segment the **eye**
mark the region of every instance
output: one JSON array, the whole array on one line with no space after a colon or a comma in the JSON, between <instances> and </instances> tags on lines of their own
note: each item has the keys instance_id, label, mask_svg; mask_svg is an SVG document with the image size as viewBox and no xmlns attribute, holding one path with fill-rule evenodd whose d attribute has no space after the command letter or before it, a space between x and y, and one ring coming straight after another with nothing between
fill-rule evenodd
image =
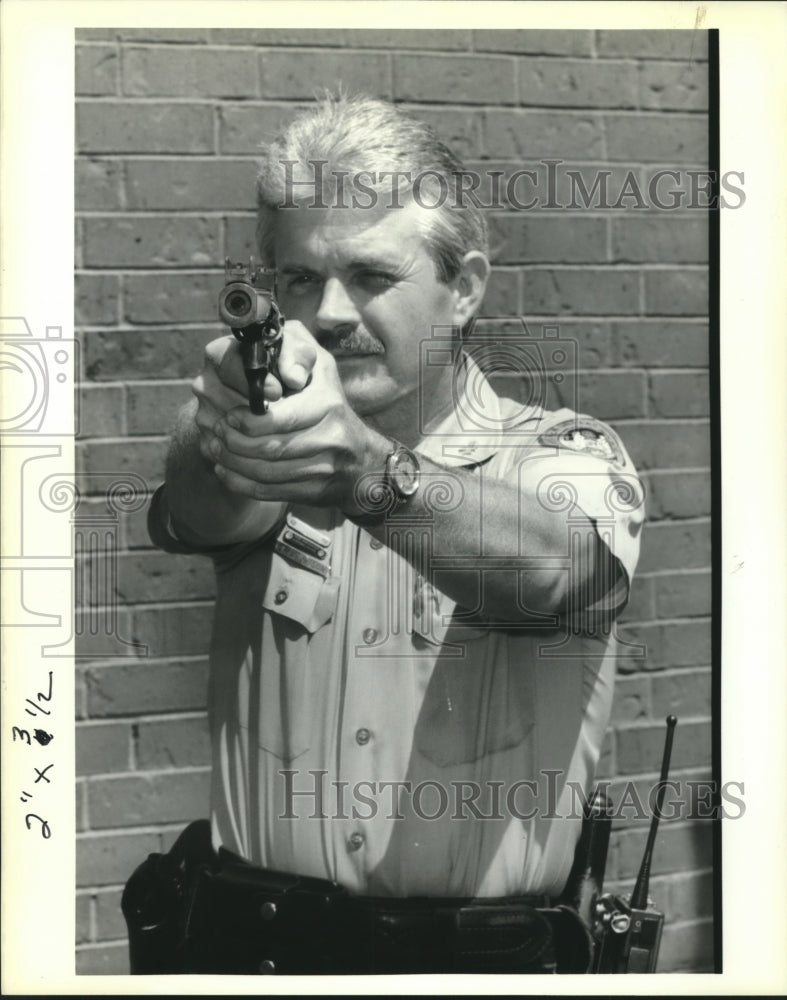
<instances>
[{"instance_id":1,"label":"eye","mask_svg":"<svg viewBox=\"0 0 787 1000\"><path fill-rule=\"evenodd\" d=\"M356 277L360 285L367 290L372 291L379 292L393 286L396 282L396 276L382 271L374 270L365 270L358 273Z\"/></svg>"},{"instance_id":2,"label":"eye","mask_svg":"<svg viewBox=\"0 0 787 1000\"><path fill-rule=\"evenodd\" d=\"M304 273L296 274L289 277L286 282L286 290L295 294L306 294L312 291L319 286L320 280L315 274Z\"/></svg>"}]
</instances>

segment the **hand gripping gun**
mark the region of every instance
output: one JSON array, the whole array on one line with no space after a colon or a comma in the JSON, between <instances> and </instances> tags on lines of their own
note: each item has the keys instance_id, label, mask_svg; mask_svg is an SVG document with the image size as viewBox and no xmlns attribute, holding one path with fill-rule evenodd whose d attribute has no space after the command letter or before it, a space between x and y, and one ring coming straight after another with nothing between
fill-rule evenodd
<instances>
[{"instance_id":1,"label":"hand gripping gun","mask_svg":"<svg viewBox=\"0 0 787 1000\"><path fill-rule=\"evenodd\" d=\"M627 900L621 896L602 892L612 819L609 800L605 794L597 790L591 799L575 857L575 864L567 883L571 897L563 900L574 907L588 926L594 943L594 954L590 971L597 974L655 973L665 915L656 909L648 895L651 866L658 826L661 815L675 727L677 720L672 714L666 719L667 729L656 802L643 858L631 897Z\"/></svg>"},{"instance_id":2,"label":"hand gripping gun","mask_svg":"<svg viewBox=\"0 0 787 1000\"><path fill-rule=\"evenodd\" d=\"M267 413L267 403L264 396L264 381L269 372L276 374L276 365L282 341L282 328L285 318L279 309L271 291L259 286L261 276L274 274L274 270L256 265L254 257L250 257L248 266L241 263L234 263L227 257L225 261L225 284L219 296L218 309L220 319L228 326L240 343L242 360L248 383L250 410L256 415Z\"/></svg>"}]
</instances>

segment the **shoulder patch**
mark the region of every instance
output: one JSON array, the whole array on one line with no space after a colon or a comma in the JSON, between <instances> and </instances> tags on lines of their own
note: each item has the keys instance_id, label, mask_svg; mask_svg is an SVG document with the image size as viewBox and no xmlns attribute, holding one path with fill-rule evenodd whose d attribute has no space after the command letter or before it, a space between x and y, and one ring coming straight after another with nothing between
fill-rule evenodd
<instances>
[{"instance_id":1,"label":"shoulder patch","mask_svg":"<svg viewBox=\"0 0 787 1000\"><path fill-rule=\"evenodd\" d=\"M577 417L564 420L550 427L539 436L539 443L546 447L565 449L599 458L621 468L626 464L624 453L619 439L612 429L599 421L588 417Z\"/></svg>"}]
</instances>

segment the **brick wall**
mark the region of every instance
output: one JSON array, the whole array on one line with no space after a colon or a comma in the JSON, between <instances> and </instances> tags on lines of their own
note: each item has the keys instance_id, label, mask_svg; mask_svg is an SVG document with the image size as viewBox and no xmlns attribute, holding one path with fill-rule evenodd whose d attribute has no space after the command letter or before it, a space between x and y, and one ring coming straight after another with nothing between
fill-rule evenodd
<instances>
[{"instance_id":1,"label":"brick wall","mask_svg":"<svg viewBox=\"0 0 787 1000\"><path fill-rule=\"evenodd\" d=\"M608 170L609 204L632 183L643 192L659 168L678 169L683 189L691 182L684 172L707 164L707 55L703 34L690 32L95 29L77 32L76 303L81 359L79 470L88 485L105 473L136 473L152 488L162 480L167 433L200 365L202 345L221 333L214 312L225 252L238 259L253 251L253 188L256 146L319 88L339 83L400 102L431 123L475 167L509 176L517 169L535 169L543 194L548 158L563 181L556 200L567 203L565 170L577 170L589 189L598 169ZM633 195L618 208L516 210L513 203L490 212L495 270L483 312L490 317L523 316L535 337L546 324L577 345L578 379L549 382L550 404L571 402L618 428L646 482L650 507L640 566L621 636L647 647L647 654L621 675L600 773L619 791L630 776L645 786L657 775L664 715L679 714L673 769L676 778L704 778L710 765L710 574L707 276L707 218L701 210L636 208ZM77 660L78 972L127 972L120 892L128 873L149 851L166 849L186 821L206 815L209 753L205 719L206 656L214 580L208 561L165 556L149 546L142 509L119 518L116 561L92 559L110 570L109 598L90 591L85 603L118 605L81 634ZM651 892L667 913L661 970L708 970L711 952L710 824L678 818L661 826ZM617 822L607 875L615 886L632 886L645 834L644 820ZM106 502L97 493L84 501L87 512ZM515 380L499 380L510 395L523 391Z\"/></svg>"}]
</instances>

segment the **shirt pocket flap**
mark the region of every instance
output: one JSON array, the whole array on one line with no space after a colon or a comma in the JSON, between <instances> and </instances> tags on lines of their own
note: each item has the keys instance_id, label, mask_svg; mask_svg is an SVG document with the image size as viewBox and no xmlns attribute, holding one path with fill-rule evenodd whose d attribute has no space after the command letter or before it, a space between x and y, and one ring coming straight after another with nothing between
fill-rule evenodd
<instances>
[{"instance_id":1,"label":"shirt pocket flap","mask_svg":"<svg viewBox=\"0 0 787 1000\"><path fill-rule=\"evenodd\" d=\"M262 605L268 611L289 619L299 624L308 632L312 634L332 619L336 608L340 581L338 577L324 577L305 568L295 565L279 554L275 552L272 557L269 580L263 596Z\"/></svg>"},{"instance_id":2,"label":"shirt pocket flap","mask_svg":"<svg viewBox=\"0 0 787 1000\"><path fill-rule=\"evenodd\" d=\"M489 632L486 623L471 615L444 594L436 589L429 581L419 576L416 580L413 593L412 630L417 645L439 647L443 656L463 655L463 643L484 637Z\"/></svg>"}]
</instances>

